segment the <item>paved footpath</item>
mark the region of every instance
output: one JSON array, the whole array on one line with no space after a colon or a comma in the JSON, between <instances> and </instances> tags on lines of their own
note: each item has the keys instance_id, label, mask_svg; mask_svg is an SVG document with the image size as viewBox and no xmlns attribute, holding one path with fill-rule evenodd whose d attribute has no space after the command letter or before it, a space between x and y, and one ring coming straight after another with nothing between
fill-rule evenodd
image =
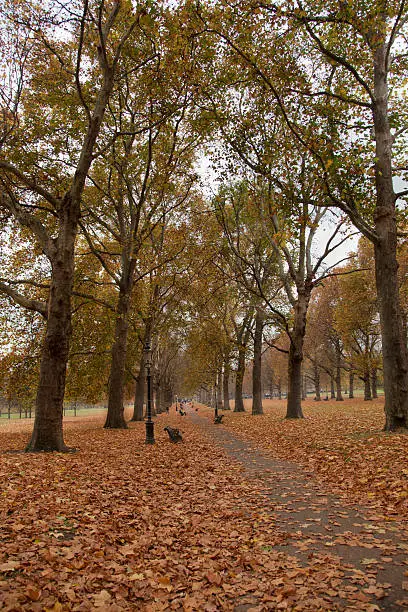
<instances>
[{"instance_id":1,"label":"paved footpath","mask_svg":"<svg viewBox=\"0 0 408 612\"><path fill-rule=\"evenodd\" d=\"M208 418L192 412L188 417L208 436L227 452L229 456L242 465L248 478L259 480L259 490L264 499L266 511L270 513L278 529L285 534L286 542L280 549L288 554L295 556L305 566L314 554L329 554L342 560L343 565L355 579L350 584L350 589L354 588L356 573L361 572L362 577L370 574L376 583L371 590L379 610L390 611L408 610L408 590L408 528L393 522L385 522L369 516L374 513L368 508L345 505L345 501L330 494L314 479L313 474L290 462L276 460L265 455L250 442L240 439L221 425L216 425ZM236 612L242 612L248 608L238 606Z\"/></svg>"}]
</instances>

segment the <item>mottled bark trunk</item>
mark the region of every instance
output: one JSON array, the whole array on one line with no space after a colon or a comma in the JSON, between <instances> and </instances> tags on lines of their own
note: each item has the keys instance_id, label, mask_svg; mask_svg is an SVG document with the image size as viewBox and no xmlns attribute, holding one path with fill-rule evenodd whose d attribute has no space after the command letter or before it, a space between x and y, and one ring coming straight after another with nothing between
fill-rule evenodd
<instances>
[{"instance_id":1,"label":"mottled bark trunk","mask_svg":"<svg viewBox=\"0 0 408 612\"><path fill-rule=\"evenodd\" d=\"M64 230L57 243L58 252L52 262L52 271L51 284L48 302L48 315L46 332L41 354L40 374L36 400L36 406L34 426L31 438L26 450L31 452L48 451L68 451L63 439L63 404L65 389L66 372L69 353L69 346L72 333L71 316L71 300L74 272L74 251L77 223L76 219L71 219L67 216Z\"/></svg>"},{"instance_id":2,"label":"mottled bark trunk","mask_svg":"<svg viewBox=\"0 0 408 612\"><path fill-rule=\"evenodd\" d=\"M165 410L165 401L163 384L161 381L160 383L156 385L156 410L157 414L162 414Z\"/></svg>"},{"instance_id":3,"label":"mottled bark trunk","mask_svg":"<svg viewBox=\"0 0 408 612\"><path fill-rule=\"evenodd\" d=\"M317 363L313 364L313 380L315 388L315 401L321 401L320 386L320 370L317 364L315 364Z\"/></svg>"},{"instance_id":4,"label":"mottled bark trunk","mask_svg":"<svg viewBox=\"0 0 408 612\"><path fill-rule=\"evenodd\" d=\"M127 348L128 326L128 318L130 295L130 287L120 290L116 312L115 335L114 343L112 349L112 354L111 367L109 381L108 412L104 428L115 429L127 429L127 424L124 415L123 394L124 390L125 370Z\"/></svg>"},{"instance_id":5,"label":"mottled bark trunk","mask_svg":"<svg viewBox=\"0 0 408 612\"><path fill-rule=\"evenodd\" d=\"M223 390L224 406L224 410L230 410L229 391L230 366L228 362L224 362L223 381Z\"/></svg>"},{"instance_id":6,"label":"mottled bark trunk","mask_svg":"<svg viewBox=\"0 0 408 612\"><path fill-rule=\"evenodd\" d=\"M301 385L302 381L301 377L302 367L302 360L299 356L293 343L291 343L289 351L288 374L288 397L286 418L303 418L303 415L301 405Z\"/></svg>"},{"instance_id":7,"label":"mottled bark trunk","mask_svg":"<svg viewBox=\"0 0 408 612\"><path fill-rule=\"evenodd\" d=\"M135 390L134 407L133 413L131 421L142 421L143 419L144 398L145 390L145 364L144 351L142 350L140 361L139 374L136 380Z\"/></svg>"},{"instance_id":8,"label":"mottled bark trunk","mask_svg":"<svg viewBox=\"0 0 408 612\"><path fill-rule=\"evenodd\" d=\"M342 391L341 386L341 367L339 363L338 362L336 369L336 401L343 401Z\"/></svg>"},{"instance_id":9,"label":"mottled bark trunk","mask_svg":"<svg viewBox=\"0 0 408 612\"><path fill-rule=\"evenodd\" d=\"M84 139L75 173L69 190L59 205L59 235L48 247L50 261L52 267L50 293L48 299L48 314L46 332L41 354L40 374L36 400L36 410L34 426L31 438L26 450L31 452L44 451L67 451L64 443L62 426L66 373L72 329L71 316L71 298L73 285L75 241L80 213L80 205L87 175L92 164L94 148L100 131L105 111L114 83L114 70L105 65L103 69L103 77ZM112 14L112 23L116 19L117 9Z\"/></svg>"},{"instance_id":10,"label":"mottled bark trunk","mask_svg":"<svg viewBox=\"0 0 408 612\"><path fill-rule=\"evenodd\" d=\"M222 387L222 370L219 370L217 374L216 396L216 403L217 409L221 410L223 409L222 394L223 396Z\"/></svg>"},{"instance_id":11,"label":"mottled bark trunk","mask_svg":"<svg viewBox=\"0 0 408 612\"><path fill-rule=\"evenodd\" d=\"M172 406L173 396L173 391L170 383L167 382L165 388L165 409L170 408L171 404Z\"/></svg>"},{"instance_id":12,"label":"mottled bark trunk","mask_svg":"<svg viewBox=\"0 0 408 612\"><path fill-rule=\"evenodd\" d=\"M306 378L304 374L302 373L301 377L302 379L302 398L301 396L302 402L304 399L305 401L307 397L306 382Z\"/></svg>"},{"instance_id":13,"label":"mottled bark trunk","mask_svg":"<svg viewBox=\"0 0 408 612\"><path fill-rule=\"evenodd\" d=\"M288 393L286 418L303 418L301 405L302 385L302 371L304 338L306 330L306 320L307 312L310 296L310 291L298 290L298 299L295 307L293 327L290 340L288 367Z\"/></svg>"},{"instance_id":14,"label":"mottled bark trunk","mask_svg":"<svg viewBox=\"0 0 408 612\"><path fill-rule=\"evenodd\" d=\"M245 363L246 347L240 344L238 351L238 365L236 373L235 388L235 401L234 412L245 412L244 405L242 394L243 392L243 382L245 370Z\"/></svg>"},{"instance_id":15,"label":"mottled bark trunk","mask_svg":"<svg viewBox=\"0 0 408 612\"><path fill-rule=\"evenodd\" d=\"M378 396L377 387L378 383L377 368L373 367L371 371L371 380L372 394L372 398L377 400Z\"/></svg>"},{"instance_id":16,"label":"mottled bark trunk","mask_svg":"<svg viewBox=\"0 0 408 612\"><path fill-rule=\"evenodd\" d=\"M263 327L264 325L262 312L258 310L256 314L255 322L254 341L254 349L253 372L252 371L253 378L252 393L253 391L252 408L252 415L259 415L263 414L262 397L262 349Z\"/></svg>"},{"instance_id":17,"label":"mottled bark trunk","mask_svg":"<svg viewBox=\"0 0 408 612\"><path fill-rule=\"evenodd\" d=\"M364 386L364 401L368 401L372 400L371 392L370 377L370 373L368 369L364 374L363 378Z\"/></svg>"},{"instance_id":18,"label":"mottled bark trunk","mask_svg":"<svg viewBox=\"0 0 408 612\"><path fill-rule=\"evenodd\" d=\"M374 91L375 101L373 107L374 129L376 144L375 177L377 198L375 216L375 228L378 239L375 244L375 258L376 280L381 325L385 404L385 430L393 430L401 426L408 427L408 367L407 349L403 329L403 323L399 298L397 248L397 231L395 209L395 197L392 178L392 136L389 123L388 112L387 57L387 45L384 43L377 46L374 57Z\"/></svg>"},{"instance_id":19,"label":"mottled bark trunk","mask_svg":"<svg viewBox=\"0 0 408 612\"><path fill-rule=\"evenodd\" d=\"M352 370L350 370L349 375L349 397L350 399L354 398L354 371Z\"/></svg>"},{"instance_id":20,"label":"mottled bark trunk","mask_svg":"<svg viewBox=\"0 0 408 612\"><path fill-rule=\"evenodd\" d=\"M335 399L336 396L335 391L335 383L334 376L331 375L330 378L330 397L331 399Z\"/></svg>"}]
</instances>

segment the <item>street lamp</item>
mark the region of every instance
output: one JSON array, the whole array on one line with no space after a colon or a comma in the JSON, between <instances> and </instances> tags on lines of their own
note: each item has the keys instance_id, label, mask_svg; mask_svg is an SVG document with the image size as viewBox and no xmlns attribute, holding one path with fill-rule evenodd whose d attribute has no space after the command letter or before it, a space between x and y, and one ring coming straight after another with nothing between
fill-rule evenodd
<instances>
[{"instance_id":1,"label":"street lamp","mask_svg":"<svg viewBox=\"0 0 408 612\"><path fill-rule=\"evenodd\" d=\"M154 423L152 420L152 396L151 373L151 346L149 341L146 341L144 348L145 358L146 375L147 385L147 418L145 422L146 428L146 437L145 444L155 444L154 433Z\"/></svg>"}]
</instances>

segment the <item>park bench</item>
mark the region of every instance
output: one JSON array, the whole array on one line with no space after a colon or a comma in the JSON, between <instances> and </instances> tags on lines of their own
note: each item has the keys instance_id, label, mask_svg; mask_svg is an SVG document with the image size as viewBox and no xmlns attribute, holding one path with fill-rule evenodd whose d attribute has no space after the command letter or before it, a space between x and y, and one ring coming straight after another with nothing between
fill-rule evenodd
<instances>
[{"instance_id":1,"label":"park bench","mask_svg":"<svg viewBox=\"0 0 408 612\"><path fill-rule=\"evenodd\" d=\"M166 426L164 429L168 434L171 442L176 443L180 442L182 441L182 437L180 432L179 429Z\"/></svg>"},{"instance_id":2,"label":"park bench","mask_svg":"<svg viewBox=\"0 0 408 612\"><path fill-rule=\"evenodd\" d=\"M224 415L218 415L216 416L215 416L214 420L214 424L221 424L222 422L223 417L224 419Z\"/></svg>"}]
</instances>

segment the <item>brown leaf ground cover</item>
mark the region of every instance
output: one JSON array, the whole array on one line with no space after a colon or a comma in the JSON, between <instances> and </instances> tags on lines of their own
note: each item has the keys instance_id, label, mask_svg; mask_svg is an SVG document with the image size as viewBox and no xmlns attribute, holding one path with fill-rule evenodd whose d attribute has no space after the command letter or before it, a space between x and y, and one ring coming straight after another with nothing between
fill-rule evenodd
<instances>
[{"instance_id":1,"label":"brown leaf ground cover","mask_svg":"<svg viewBox=\"0 0 408 612\"><path fill-rule=\"evenodd\" d=\"M281 400L268 400L264 402L265 415L253 417L250 413L251 400L245 400L247 413L225 412L224 426L242 438L254 441L257 446L273 457L296 462L324 481L333 493L340 495L347 501L368 503L377 515L387 520L408 519L408 434L404 432L384 433L382 429L384 424L383 398L369 402L356 399L342 402L324 401L317 403L310 400L303 402L305 420L285 420L285 402ZM208 410L209 417L213 413Z\"/></svg>"},{"instance_id":2,"label":"brown leaf ground cover","mask_svg":"<svg viewBox=\"0 0 408 612\"><path fill-rule=\"evenodd\" d=\"M357 572L346 579L344 566L329 553L310 555L306 563L282 550L287 535L277 528L255 481L245 475L241 466L233 460L188 418L183 420L184 443L172 445L163 429L165 424L179 425L180 416L159 416L156 420L157 445L144 446L144 424L133 424L128 431L102 430L103 418L70 419L66 426L66 443L79 449L77 454L42 454L6 453L11 449L23 449L28 437L31 425L12 424L0 427L0 450L2 494L0 500L0 609L62 612L66 610L205 610L255 610L377 610L375 579L367 579ZM329 443L317 416L303 422L317 446L323 439L326 447L317 447L312 452L315 462L324 461L328 443L332 456L346 448L341 440L335 451L335 430ZM272 432L282 433L282 419L274 414L256 420L251 435L269 452L272 448ZM280 455L293 448L289 458L305 462L307 453L299 441L292 433L292 443L279 437ZM364 440L371 444L365 423L356 429L355 412L350 427L350 450ZM248 435L248 415L227 415L227 425L242 435ZM349 487L355 496L360 489ZM382 438L380 433L373 434L373 439ZM322 472L331 482L328 470Z\"/></svg>"}]
</instances>

